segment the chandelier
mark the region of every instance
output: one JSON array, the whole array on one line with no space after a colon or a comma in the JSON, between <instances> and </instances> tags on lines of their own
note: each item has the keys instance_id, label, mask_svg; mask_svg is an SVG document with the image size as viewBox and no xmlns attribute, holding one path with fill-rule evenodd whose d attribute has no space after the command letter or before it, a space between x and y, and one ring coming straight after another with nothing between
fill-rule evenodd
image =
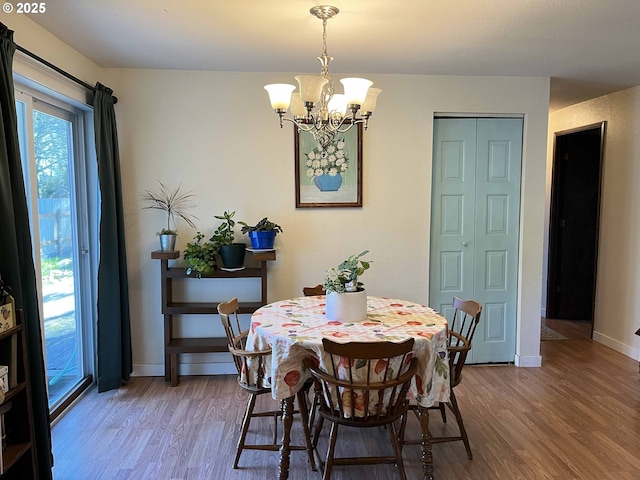
<instances>
[{"instance_id":1,"label":"chandelier","mask_svg":"<svg viewBox=\"0 0 640 480\"><path fill-rule=\"evenodd\" d=\"M377 96L382 90L375 88L371 88L372 82L362 78L344 78L340 80L344 88L344 95L333 92L335 87L330 75L328 67L333 58L327 54L326 33L327 20L338 14L340 9L327 5L319 5L310 9L310 13L323 22L323 54L317 57L321 64L320 76L308 75L299 75L295 77L299 87L299 92L293 93L296 87L289 84L271 84L264 87L268 92L272 107L279 118L281 129L285 120L297 125L298 131L309 132L323 149L332 142L337 134L346 132L355 125L362 124L366 131L368 125L368 121L375 108ZM290 107L292 118L284 117Z\"/></svg>"}]
</instances>

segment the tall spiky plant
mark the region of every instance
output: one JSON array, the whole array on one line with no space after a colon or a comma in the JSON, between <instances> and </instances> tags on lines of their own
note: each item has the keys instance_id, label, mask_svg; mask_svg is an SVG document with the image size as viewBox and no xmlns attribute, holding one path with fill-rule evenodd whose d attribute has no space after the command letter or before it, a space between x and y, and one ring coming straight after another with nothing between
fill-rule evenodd
<instances>
[{"instance_id":1,"label":"tall spiky plant","mask_svg":"<svg viewBox=\"0 0 640 480\"><path fill-rule=\"evenodd\" d=\"M166 187L162 182L158 181L160 188L158 192L153 192L147 189L141 198L149 204L142 209L150 209L161 210L167 213L167 226L158 234L177 234L176 230L171 228L171 223L176 226L175 216L176 216L195 229L196 227L191 218L197 219L197 217L184 210L192 207L191 201L195 196L191 191L187 192L182 192L182 185L172 190Z\"/></svg>"}]
</instances>

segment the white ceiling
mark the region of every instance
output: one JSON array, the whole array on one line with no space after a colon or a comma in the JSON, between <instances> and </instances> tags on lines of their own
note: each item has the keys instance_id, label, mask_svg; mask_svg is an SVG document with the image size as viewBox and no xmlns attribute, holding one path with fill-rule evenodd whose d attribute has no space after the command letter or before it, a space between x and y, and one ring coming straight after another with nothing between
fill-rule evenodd
<instances>
[{"instance_id":1,"label":"white ceiling","mask_svg":"<svg viewBox=\"0 0 640 480\"><path fill-rule=\"evenodd\" d=\"M551 77L551 110L640 84L640 0L330 0L341 12L327 23L328 54L335 58L329 69L333 72L360 74L389 74L535 76ZM319 73L319 64L315 58L322 53L322 22L309 13L310 7L323 2L308 0L48 0L46 14L30 14L31 19L102 67L274 72Z\"/></svg>"}]
</instances>

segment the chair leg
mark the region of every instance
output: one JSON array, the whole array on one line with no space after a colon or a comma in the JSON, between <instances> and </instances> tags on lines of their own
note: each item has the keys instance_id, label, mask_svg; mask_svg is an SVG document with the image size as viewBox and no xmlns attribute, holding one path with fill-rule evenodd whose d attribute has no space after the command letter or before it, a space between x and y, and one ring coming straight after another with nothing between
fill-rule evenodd
<instances>
[{"instance_id":1,"label":"chair leg","mask_svg":"<svg viewBox=\"0 0 640 480\"><path fill-rule=\"evenodd\" d=\"M398 433L396 430L395 426L392 422L388 427L389 432L391 441L396 459L396 465L398 469L399 476L401 480L405 480L407 479L403 461L401 444L398 438Z\"/></svg>"},{"instance_id":2,"label":"chair leg","mask_svg":"<svg viewBox=\"0 0 640 480\"><path fill-rule=\"evenodd\" d=\"M283 405L281 401L280 411L275 411L273 414L274 425L273 436L273 440L272 442L275 446L278 442L278 418L279 418L283 417L282 416Z\"/></svg>"},{"instance_id":3,"label":"chair leg","mask_svg":"<svg viewBox=\"0 0 640 480\"><path fill-rule=\"evenodd\" d=\"M456 418L459 427L460 433L466 449L468 457L471 460L473 457L468 438L463 422L461 413L459 409L455 395L453 389L451 391L450 400L449 404Z\"/></svg>"},{"instance_id":4,"label":"chair leg","mask_svg":"<svg viewBox=\"0 0 640 480\"><path fill-rule=\"evenodd\" d=\"M439 408L441 415L443 423L447 423L446 414L446 404L443 402L439 402Z\"/></svg>"},{"instance_id":5,"label":"chair leg","mask_svg":"<svg viewBox=\"0 0 640 480\"><path fill-rule=\"evenodd\" d=\"M310 433L313 429L315 420L316 410L319 405L319 400L320 392L314 388L314 392L309 412L309 427Z\"/></svg>"},{"instance_id":6,"label":"chair leg","mask_svg":"<svg viewBox=\"0 0 640 480\"><path fill-rule=\"evenodd\" d=\"M301 421L303 429L306 448L307 453L310 465L313 471L317 471L311 439L309 425L309 417L307 408L306 397L306 393L301 391L300 390L297 394L299 409L301 417Z\"/></svg>"},{"instance_id":7,"label":"chair leg","mask_svg":"<svg viewBox=\"0 0 640 480\"><path fill-rule=\"evenodd\" d=\"M333 462L338 429L338 423L332 423L331 432L330 430L329 446L327 452L325 464L325 468L323 476L323 480L330 480L332 467L333 467Z\"/></svg>"},{"instance_id":8,"label":"chair leg","mask_svg":"<svg viewBox=\"0 0 640 480\"><path fill-rule=\"evenodd\" d=\"M242 429L240 437L238 443L237 448L236 455L233 468L237 469L241 453L244 448L245 441L246 437L249 427L251 416L252 416L256 400L256 395L252 393L249 397L248 402L242 424Z\"/></svg>"},{"instance_id":9,"label":"chair leg","mask_svg":"<svg viewBox=\"0 0 640 480\"><path fill-rule=\"evenodd\" d=\"M410 407L408 407L405 412L402 416L401 418L400 429L399 429L397 438L398 440L400 451L401 453L404 446L406 423L407 423L407 417L409 413L410 409Z\"/></svg>"},{"instance_id":10,"label":"chair leg","mask_svg":"<svg viewBox=\"0 0 640 480\"><path fill-rule=\"evenodd\" d=\"M323 427L324 417L320 416L318 419L314 433L312 445L314 449L317 447L319 436Z\"/></svg>"}]
</instances>

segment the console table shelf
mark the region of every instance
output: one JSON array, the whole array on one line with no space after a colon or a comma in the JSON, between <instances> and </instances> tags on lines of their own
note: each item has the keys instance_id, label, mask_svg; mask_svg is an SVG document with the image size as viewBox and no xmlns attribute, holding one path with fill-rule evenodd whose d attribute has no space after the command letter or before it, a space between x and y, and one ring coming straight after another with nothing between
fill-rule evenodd
<instances>
[{"instance_id":1,"label":"console table shelf","mask_svg":"<svg viewBox=\"0 0 640 480\"><path fill-rule=\"evenodd\" d=\"M186 268L180 267L169 267L168 261L180 258L180 251L165 252L155 251L150 254L152 259L160 260L161 266L161 279L162 313L164 317L164 344L165 366L165 381L170 382L171 386L177 386L179 382L179 355L183 353L199 353L228 352L227 339L223 337L193 338L173 338L173 315L206 314L217 314L218 302L177 302L172 299L172 282L176 279L189 279L196 278L186 274ZM211 274L202 275L201 279L257 278L261 283L261 296L260 301L246 302L240 302L240 314L250 314L267 303L267 262L276 260L275 250L265 251L254 251L247 249L248 257L259 264L259 267L246 267L241 270L229 271L217 269Z\"/></svg>"}]
</instances>

